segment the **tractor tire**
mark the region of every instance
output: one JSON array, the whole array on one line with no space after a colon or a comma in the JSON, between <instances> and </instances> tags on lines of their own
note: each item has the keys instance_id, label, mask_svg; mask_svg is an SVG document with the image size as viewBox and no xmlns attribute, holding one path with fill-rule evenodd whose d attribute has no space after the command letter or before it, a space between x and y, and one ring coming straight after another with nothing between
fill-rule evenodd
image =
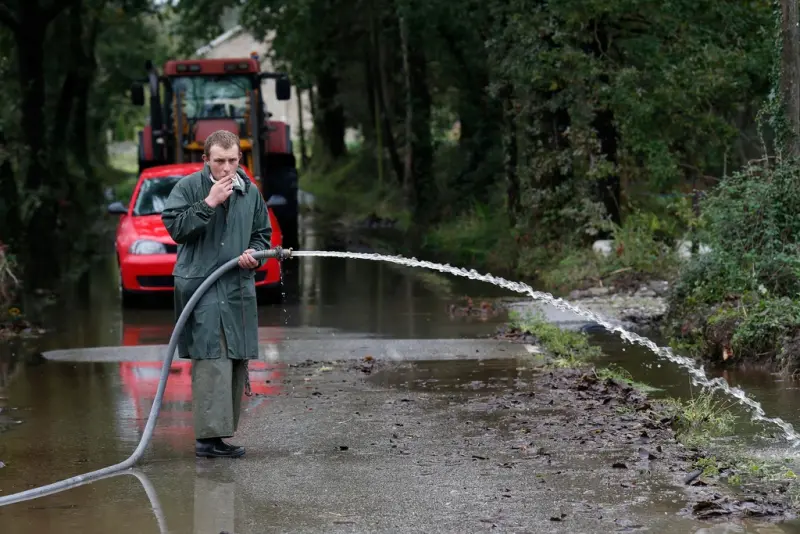
<instances>
[{"instance_id":1,"label":"tractor tire","mask_svg":"<svg viewBox=\"0 0 800 534\"><path fill-rule=\"evenodd\" d=\"M273 185L272 191L276 194L283 196L288 202L284 205L272 207L279 224L283 235L283 248L297 248L299 243L298 226L299 211L298 206L298 175L295 166L285 165L276 169L271 173L270 180Z\"/></svg>"},{"instance_id":2,"label":"tractor tire","mask_svg":"<svg viewBox=\"0 0 800 534\"><path fill-rule=\"evenodd\" d=\"M282 284L278 285L261 287L258 288L256 293L258 306L266 306L283 304L285 299L285 289Z\"/></svg>"}]
</instances>

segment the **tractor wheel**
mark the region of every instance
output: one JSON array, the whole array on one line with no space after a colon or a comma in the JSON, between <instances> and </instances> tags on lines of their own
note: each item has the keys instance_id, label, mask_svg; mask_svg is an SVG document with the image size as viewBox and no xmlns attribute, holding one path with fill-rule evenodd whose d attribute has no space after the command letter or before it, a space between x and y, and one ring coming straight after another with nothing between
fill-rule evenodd
<instances>
[{"instance_id":1,"label":"tractor wheel","mask_svg":"<svg viewBox=\"0 0 800 534\"><path fill-rule=\"evenodd\" d=\"M297 170L295 167L286 165L276 169L271 174L270 179L274 185L274 192L284 197L287 201L286 205L274 206L273 210L280 226L283 236L283 247L288 248L297 248L299 240L298 233L298 219L299 215L298 204L298 181Z\"/></svg>"},{"instance_id":2,"label":"tractor wheel","mask_svg":"<svg viewBox=\"0 0 800 534\"><path fill-rule=\"evenodd\" d=\"M276 305L284 304L284 290L283 283L279 285L261 287L257 288L257 301L259 306Z\"/></svg>"}]
</instances>

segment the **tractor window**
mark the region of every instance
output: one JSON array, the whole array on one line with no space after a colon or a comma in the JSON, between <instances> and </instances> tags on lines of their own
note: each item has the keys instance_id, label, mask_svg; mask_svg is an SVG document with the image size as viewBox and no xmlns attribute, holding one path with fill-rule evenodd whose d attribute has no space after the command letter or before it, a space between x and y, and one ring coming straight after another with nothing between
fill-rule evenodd
<instances>
[{"instance_id":1,"label":"tractor window","mask_svg":"<svg viewBox=\"0 0 800 534\"><path fill-rule=\"evenodd\" d=\"M191 76L177 77L173 79L174 91L182 93L182 106L187 120L224 118L243 119L248 102L247 91L253 87L249 76L239 75L231 75L229 76Z\"/></svg>"},{"instance_id":2,"label":"tractor window","mask_svg":"<svg viewBox=\"0 0 800 534\"><path fill-rule=\"evenodd\" d=\"M133 216L157 215L162 213L170 193L175 185L183 176L172 176L168 177L147 179L143 181L134 205Z\"/></svg>"}]
</instances>

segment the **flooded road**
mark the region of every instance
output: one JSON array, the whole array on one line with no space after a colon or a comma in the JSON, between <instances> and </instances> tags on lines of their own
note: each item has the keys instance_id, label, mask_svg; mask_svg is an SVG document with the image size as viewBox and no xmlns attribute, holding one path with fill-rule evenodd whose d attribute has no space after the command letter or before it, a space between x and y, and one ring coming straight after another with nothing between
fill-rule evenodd
<instances>
[{"instance_id":1,"label":"flooded road","mask_svg":"<svg viewBox=\"0 0 800 534\"><path fill-rule=\"evenodd\" d=\"M576 508L589 510L593 501L615 503L594 480L580 482L580 471L552 486L544 495L555 507L537 510L542 494L536 472L558 480L562 475L539 463L529 470L489 469L470 443L491 451L495 423L464 427L464 419L477 420L478 415L460 415L482 396L511 388L523 388L532 378L524 349L468 340L490 336L507 317L481 302L503 292L482 283L436 277L380 263L307 258L289 263L287 302L259 309L260 343L266 348L265 359L251 364L253 396L246 399L240 442L249 448L245 460L234 462L197 461L193 453L190 368L188 362L175 362L153 441L137 471L34 500L0 508L0 531L14 533L65 532L209 533L426 531L467 532L493 529L535 532L592 532L593 517L580 524L551 520L559 505L572 518ZM167 344L174 320L169 299L151 302L148 308L123 310L116 296L116 266L112 260L92 275L89 295L53 310L55 330L40 340L20 341L0 347L0 496L111 465L127 457L138 443L155 394L160 368L158 347ZM658 532L800 532L800 527L757 524L715 524L678 518L679 496L662 481L652 480L635 506L619 507L619 531L648 530ZM646 354L642 348L621 347L612 335L594 337L637 379L685 395L689 388L685 373ZM747 376L742 387L764 402L767 412L796 422L800 393L769 380ZM361 369L341 369L303 360L394 358L399 361L432 359L373 375ZM79 361L69 355L90 347L106 347ZM38 357L42 351L70 351L61 360ZM324 248L311 233L305 235L304 249ZM416 446L400 445L403 439L414 438ZM472 297L472 308L464 307L464 295ZM128 353L114 347L144 347Z\"/></svg>"}]
</instances>

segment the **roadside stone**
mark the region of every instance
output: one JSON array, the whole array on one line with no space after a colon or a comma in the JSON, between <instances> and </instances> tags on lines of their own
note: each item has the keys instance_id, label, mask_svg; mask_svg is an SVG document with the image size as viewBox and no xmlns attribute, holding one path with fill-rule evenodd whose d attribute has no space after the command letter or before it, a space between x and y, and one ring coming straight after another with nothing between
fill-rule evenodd
<instances>
[{"instance_id":1,"label":"roadside stone","mask_svg":"<svg viewBox=\"0 0 800 534\"><path fill-rule=\"evenodd\" d=\"M634 289L625 288L621 289L614 286L599 286L586 289L577 289L570 292L566 299L572 304L597 314L611 322L630 330L645 330L655 327L662 320L668 309L666 298L669 292L670 284L665 280L653 280L642 284ZM524 314L529 306L532 312L540 305L536 302L513 299L499 304Z\"/></svg>"},{"instance_id":2,"label":"roadside stone","mask_svg":"<svg viewBox=\"0 0 800 534\"><path fill-rule=\"evenodd\" d=\"M669 282L662 280L653 280L648 283L651 290L655 292L657 296L663 297L667 295L670 287Z\"/></svg>"},{"instance_id":3,"label":"roadside stone","mask_svg":"<svg viewBox=\"0 0 800 534\"><path fill-rule=\"evenodd\" d=\"M595 287L589 288L586 292L589 297L596 297L607 296L610 292L610 287Z\"/></svg>"}]
</instances>

